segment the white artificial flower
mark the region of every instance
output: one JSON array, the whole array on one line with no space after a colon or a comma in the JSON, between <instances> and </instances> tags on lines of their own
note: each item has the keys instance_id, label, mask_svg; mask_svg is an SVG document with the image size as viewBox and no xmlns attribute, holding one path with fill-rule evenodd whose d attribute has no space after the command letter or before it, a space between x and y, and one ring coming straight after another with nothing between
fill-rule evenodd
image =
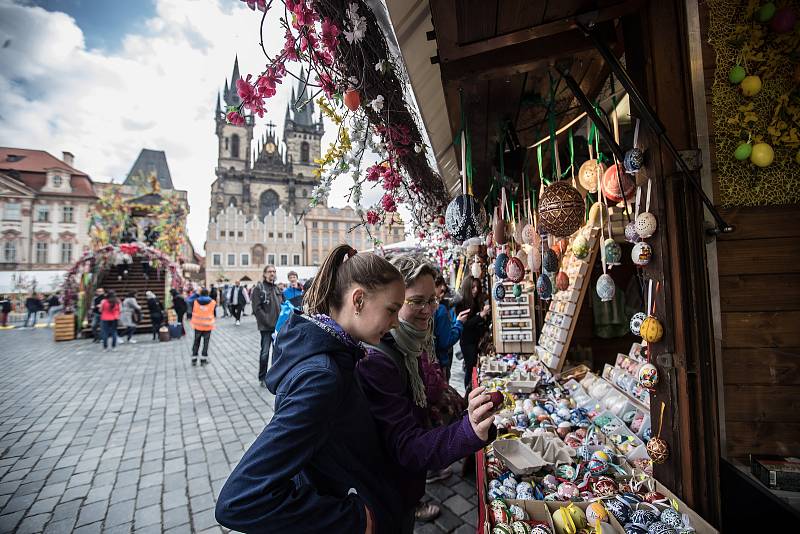
<instances>
[{"instance_id":1,"label":"white artificial flower","mask_svg":"<svg viewBox=\"0 0 800 534\"><path fill-rule=\"evenodd\" d=\"M357 87L359 84L359 79L354 76L352 76L348 78L349 85L353 87Z\"/></svg>"},{"instance_id":2,"label":"white artificial flower","mask_svg":"<svg viewBox=\"0 0 800 534\"><path fill-rule=\"evenodd\" d=\"M415 144L414 147L415 152L418 153L418 154L423 152L424 151L424 147L423 146L419 144Z\"/></svg>"},{"instance_id":3,"label":"white artificial flower","mask_svg":"<svg viewBox=\"0 0 800 534\"><path fill-rule=\"evenodd\" d=\"M377 62L375 66L375 70L383 74L385 74L389 69L389 64L387 60L381 60Z\"/></svg>"},{"instance_id":4,"label":"white artificial flower","mask_svg":"<svg viewBox=\"0 0 800 534\"><path fill-rule=\"evenodd\" d=\"M378 95L375 99L370 102L370 107L377 113L378 113L383 110L384 104L384 98L382 95Z\"/></svg>"},{"instance_id":5,"label":"white artificial flower","mask_svg":"<svg viewBox=\"0 0 800 534\"><path fill-rule=\"evenodd\" d=\"M358 6L354 3L350 3L347 10L347 16L349 20L349 29L343 32L348 42L352 44L360 42L364 37L367 29L366 18L358 14Z\"/></svg>"}]
</instances>

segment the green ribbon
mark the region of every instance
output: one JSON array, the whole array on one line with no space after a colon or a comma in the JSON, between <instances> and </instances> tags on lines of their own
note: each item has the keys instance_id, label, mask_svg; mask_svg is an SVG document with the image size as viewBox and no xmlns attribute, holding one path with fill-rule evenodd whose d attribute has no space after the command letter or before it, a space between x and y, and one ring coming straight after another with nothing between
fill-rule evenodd
<instances>
[{"instance_id":1,"label":"green ribbon","mask_svg":"<svg viewBox=\"0 0 800 534\"><path fill-rule=\"evenodd\" d=\"M574 167L574 145L573 132L571 127L568 132L568 144L569 150L570 164L565 171L561 174L560 178L566 177Z\"/></svg>"},{"instance_id":2,"label":"green ribbon","mask_svg":"<svg viewBox=\"0 0 800 534\"><path fill-rule=\"evenodd\" d=\"M556 83L551 73L549 71L548 73L550 84L548 108L548 125L550 138L551 162L551 175L554 179L554 181L558 179L555 163L556 153L556 129L555 106Z\"/></svg>"},{"instance_id":3,"label":"green ribbon","mask_svg":"<svg viewBox=\"0 0 800 534\"><path fill-rule=\"evenodd\" d=\"M470 132L463 101L463 88L459 88L459 95L460 119L460 126L452 141L454 146L461 148L462 133L464 134L465 144L465 169L467 181L467 192L472 193L473 176L472 152Z\"/></svg>"},{"instance_id":4,"label":"green ribbon","mask_svg":"<svg viewBox=\"0 0 800 534\"><path fill-rule=\"evenodd\" d=\"M546 185L550 185L551 182L544 177L543 168L543 162L542 145L540 144L537 148L537 159L538 163L539 173L540 182Z\"/></svg>"}]
</instances>

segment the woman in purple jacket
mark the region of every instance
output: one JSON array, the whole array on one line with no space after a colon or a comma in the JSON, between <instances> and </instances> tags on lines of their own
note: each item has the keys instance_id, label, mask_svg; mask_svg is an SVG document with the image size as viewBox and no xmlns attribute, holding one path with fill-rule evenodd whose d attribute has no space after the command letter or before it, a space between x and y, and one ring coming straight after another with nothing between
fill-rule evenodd
<instances>
[{"instance_id":1,"label":"woman in purple jacket","mask_svg":"<svg viewBox=\"0 0 800 534\"><path fill-rule=\"evenodd\" d=\"M436 272L430 264L414 256L402 255L390 261L403 275L406 288L404 304L399 313L400 324L376 346L370 346L367 357L359 361L357 370L384 445L393 463L388 479L394 481L403 499L404 521L401 530L404 534L413 532L416 505L424 494L427 471L441 469L466 456L479 450L494 439L497 430L493 427L492 404L483 386L470 392L468 409L461 419L447 426L430 429L427 424L429 400L422 375L426 367L422 361L435 359L432 318L438 304L434 283Z\"/></svg>"}]
</instances>

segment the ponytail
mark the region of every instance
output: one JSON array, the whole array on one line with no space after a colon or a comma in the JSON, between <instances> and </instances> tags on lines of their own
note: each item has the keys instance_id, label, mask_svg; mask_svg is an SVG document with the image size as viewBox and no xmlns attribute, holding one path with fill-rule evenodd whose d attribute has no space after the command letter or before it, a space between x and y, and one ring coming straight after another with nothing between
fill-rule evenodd
<instances>
[{"instance_id":1,"label":"ponytail","mask_svg":"<svg viewBox=\"0 0 800 534\"><path fill-rule=\"evenodd\" d=\"M353 284L357 284L369 290L375 289L403 279L399 271L385 259L373 253L359 253L353 248L345 243L334 248L326 258L315 277L311 286L303 298L305 311L310 314L321 314L330 315L334 311L340 310L344 302L345 293Z\"/></svg>"}]
</instances>

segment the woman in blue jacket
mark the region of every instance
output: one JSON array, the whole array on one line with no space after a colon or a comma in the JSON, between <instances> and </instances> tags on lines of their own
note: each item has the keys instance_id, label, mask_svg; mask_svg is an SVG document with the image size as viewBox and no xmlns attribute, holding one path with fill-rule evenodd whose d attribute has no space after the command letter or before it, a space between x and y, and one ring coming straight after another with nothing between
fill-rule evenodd
<instances>
[{"instance_id":1,"label":"woman in blue jacket","mask_svg":"<svg viewBox=\"0 0 800 534\"><path fill-rule=\"evenodd\" d=\"M282 330L274 349L273 364L266 377L267 387L276 396L274 416L231 474L221 491L216 508L216 519L224 526L241 532L366 533L398 533L402 512L400 499L387 477L389 463L385 454L366 398L354 374L356 364L365 354L364 342L375 344L397 324L399 311L403 304L405 288L400 273L383 258L370 253L358 254L349 245L339 245L326 259L305 298L307 315L293 314Z\"/></svg>"}]
</instances>

